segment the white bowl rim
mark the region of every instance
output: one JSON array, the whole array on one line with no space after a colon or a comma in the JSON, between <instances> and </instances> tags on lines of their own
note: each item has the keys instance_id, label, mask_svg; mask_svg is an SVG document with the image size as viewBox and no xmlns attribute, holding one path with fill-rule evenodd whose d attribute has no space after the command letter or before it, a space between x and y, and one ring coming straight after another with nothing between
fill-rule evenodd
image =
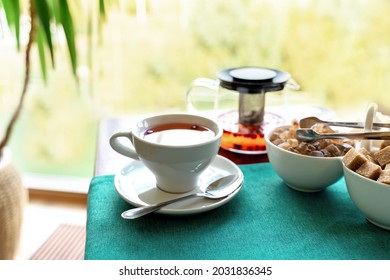
<instances>
[{"instance_id":1,"label":"white bowl rim","mask_svg":"<svg viewBox=\"0 0 390 280\"><path fill-rule=\"evenodd\" d=\"M370 184L374 184L379 187L384 188L390 188L390 185L388 184L383 183L376 180L371 179L364 176L360 174L359 174L355 171L350 169L343 163L344 172L344 176L345 178L345 173L353 174L351 175L357 177L365 182L369 182ZM353 187L351 184L350 187Z\"/></svg>"}]
</instances>

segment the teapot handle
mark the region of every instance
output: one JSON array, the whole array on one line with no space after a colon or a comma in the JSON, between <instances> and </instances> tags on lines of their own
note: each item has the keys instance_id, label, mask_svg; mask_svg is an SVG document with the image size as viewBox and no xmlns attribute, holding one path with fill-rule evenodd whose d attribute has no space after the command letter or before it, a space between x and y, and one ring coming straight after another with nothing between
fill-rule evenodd
<instances>
[{"instance_id":1,"label":"teapot handle","mask_svg":"<svg viewBox=\"0 0 390 280\"><path fill-rule=\"evenodd\" d=\"M207 100L213 100L213 108L218 107L218 97L217 93L219 88L219 82L215 80L208 78L196 78L192 83L192 84L188 90L186 96L187 106L187 110L192 111L200 110L200 108L197 108L196 103L197 101L202 102L207 102ZM195 89L206 89L206 91L198 91Z\"/></svg>"},{"instance_id":2,"label":"teapot handle","mask_svg":"<svg viewBox=\"0 0 390 280\"><path fill-rule=\"evenodd\" d=\"M219 82L215 80L208 78L198 78L194 80L190 89L189 90L190 92L193 87L204 87L212 90L217 91L219 86Z\"/></svg>"}]
</instances>

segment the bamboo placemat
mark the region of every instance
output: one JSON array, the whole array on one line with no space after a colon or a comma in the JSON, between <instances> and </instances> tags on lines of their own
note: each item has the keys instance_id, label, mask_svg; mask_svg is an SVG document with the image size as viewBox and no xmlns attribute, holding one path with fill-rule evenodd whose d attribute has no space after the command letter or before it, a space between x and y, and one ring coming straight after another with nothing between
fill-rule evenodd
<instances>
[{"instance_id":1,"label":"bamboo placemat","mask_svg":"<svg viewBox=\"0 0 390 280\"><path fill-rule=\"evenodd\" d=\"M85 226L66 224L61 224L33 255L31 256L30 260L84 260L85 236Z\"/></svg>"}]
</instances>

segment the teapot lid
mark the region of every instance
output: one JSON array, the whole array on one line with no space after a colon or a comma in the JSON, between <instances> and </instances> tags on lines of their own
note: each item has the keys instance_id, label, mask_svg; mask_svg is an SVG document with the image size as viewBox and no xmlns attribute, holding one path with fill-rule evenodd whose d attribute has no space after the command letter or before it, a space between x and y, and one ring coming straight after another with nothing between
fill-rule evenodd
<instances>
[{"instance_id":1,"label":"teapot lid","mask_svg":"<svg viewBox=\"0 0 390 280\"><path fill-rule=\"evenodd\" d=\"M264 93L270 91L278 91L282 90L290 78L290 74L279 70L269 68L249 67L239 67L237 68L232 68L223 70L218 72L217 76L220 81L220 86L227 89L240 91L238 92L242 93Z\"/></svg>"}]
</instances>

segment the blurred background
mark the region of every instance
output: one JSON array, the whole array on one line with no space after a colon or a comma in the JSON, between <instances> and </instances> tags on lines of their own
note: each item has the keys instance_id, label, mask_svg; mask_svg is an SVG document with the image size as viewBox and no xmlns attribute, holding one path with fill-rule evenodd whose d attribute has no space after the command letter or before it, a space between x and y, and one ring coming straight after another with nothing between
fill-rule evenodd
<instances>
[{"instance_id":1,"label":"blurred background","mask_svg":"<svg viewBox=\"0 0 390 280\"><path fill-rule=\"evenodd\" d=\"M98 19L98 0L69 0L76 27L79 64L77 69L78 83L73 77L63 36L59 29L56 44L56 68L48 73L48 80L44 82L39 66L38 51L34 50L32 80L22 117L16 128L16 133L10 141L17 164L25 173L84 178L92 178L96 144L98 121L102 118L150 112L177 111L186 109L186 91L197 76L215 78L217 70L241 66L254 66L276 68L289 72L302 89L291 98L291 103L316 105L330 108L347 121L361 117L370 101L378 103L382 112L386 112L390 107L390 16L390 0L367 1L361 0L176 0L106 0L106 14L104 22ZM4 125L18 99L23 77L23 51L18 52L13 34L6 26L4 12L0 9L0 126ZM28 18L22 18L21 33L21 45L26 44L28 32Z\"/></svg>"}]
</instances>

